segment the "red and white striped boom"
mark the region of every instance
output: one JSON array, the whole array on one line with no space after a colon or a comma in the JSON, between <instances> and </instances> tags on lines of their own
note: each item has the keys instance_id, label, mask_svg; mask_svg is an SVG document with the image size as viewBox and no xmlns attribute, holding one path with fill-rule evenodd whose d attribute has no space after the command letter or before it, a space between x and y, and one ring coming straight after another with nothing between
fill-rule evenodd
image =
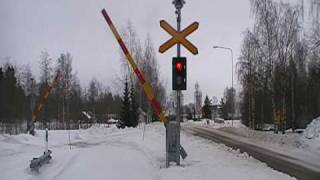
<instances>
[{"instance_id":1,"label":"red and white striped boom","mask_svg":"<svg viewBox=\"0 0 320 180\"><path fill-rule=\"evenodd\" d=\"M139 80L141 86L142 86L145 93L153 109L159 117L160 121L164 123L167 121L164 112L163 112L160 104L156 98L154 94L153 88L151 86L149 82L145 79L143 74L138 68L134 60L123 41L115 27L112 22L111 19L107 13L105 9L104 8L101 12L110 28L113 34L117 40L120 46L126 57L128 62Z\"/></svg>"}]
</instances>

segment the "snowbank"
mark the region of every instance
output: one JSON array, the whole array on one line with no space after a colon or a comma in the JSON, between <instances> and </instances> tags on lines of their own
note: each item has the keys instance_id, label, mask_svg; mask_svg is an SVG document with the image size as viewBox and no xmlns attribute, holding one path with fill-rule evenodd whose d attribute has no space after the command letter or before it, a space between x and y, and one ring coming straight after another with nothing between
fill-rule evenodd
<instances>
[{"instance_id":1,"label":"snowbank","mask_svg":"<svg viewBox=\"0 0 320 180\"><path fill-rule=\"evenodd\" d=\"M185 123L188 127L188 124L192 126L193 125L199 125L205 127L209 127L217 129L222 128L228 127L241 128L247 128L246 126L242 124L240 120L225 120L218 118L218 122L213 121L215 120L207 119L202 119L198 121L189 120ZM209 121L209 125L208 123Z\"/></svg>"},{"instance_id":2,"label":"snowbank","mask_svg":"<svg viewBox=\"0 0 320 180\"><path fill-rule=\"evenodd\" d=\"M114 126L103 126L95 125L88 129L74 130L69 131L61 130L53 130L49 131L49 147L52 151L53 158L51 162L41 168L39 173L31 172L27 165L33 157L36 157L42 154L44 147L44 131L37 131L37 136L31 136L26 134L15 136L0 136L0 180L15 179L23 180L42 179L70 180L75 179L79 180L86 179L97 180L108 179L157 180L162 179L175 180L179 179L184 180L199 179L203 180L216 179L242 180L253 179L276 179L285 180L294 178L270 168L266 165L243 153L238 150L233 150L221 144L217 144L207 140L184 133L181 134L181 142L189 155L186 159L181 161L181 167L173 166L169 168L165 168L165 129L162 123L153 123L148 125L142 125L137 128L132 128L118 129ZM70 133L71 149L70 148L68 138Z\"/></svg>"},{"instance_id":3,"label":"snowbank","mask_svg":"<svg viewBox=\"0 0 320 180\"><path fill-rule=\"evenodd\" d=\"M272 131L255 131L250 129L246 127L239 121L235 121L233 128L228 123L221 124L213 123L213 122L208 125L203 122L199 123L187 122L185 125L186 127L191 126L191 127L198 126L202 126L208 128L212 128L220 130L221 133L225 133L227 135L233 135L234 138L237 139L237 137L241 138L246 141L254 144L261 147L284 154L288 155L292 157L298 157L306 162L310 162L314 164L319 164L320 146L320 117L311 122L308 126L304 133L294 133L290 131L285 134L280 133L276 134Z\"/></svg>"},{"instance_id":4,"label":"snowbank","mask_svg":"<svg viewBox=\"0 0 320 180\"><path fill-rule=\"evenodd\" d=\"M320 137L320 117L317 117L319 118L314 119L307 127L305 130L304 135L307 139L316 139Z\"/></svg>"},{"instance_id":5,"label":"snowbank","mask_svg":"<svg viewBox=\"0 0 320 180\"><path fill-rule=\"evenodd\" d=\"M302 138L301 134L294 133L288 132L284 135L280 133L276 134L273 133L273 131L255 131L250 129L244 125L242 124L240 120L233 120L233 122L230 120L223 121L226 123L214 123L212 120L209 125L203 120L195 123L191 122L188 122L189 124L198 125L211 128L214 128L233 135L240 136L246 138L251 141L271 147L278 147L301 148L309 148L309 143L305 142L308 139Z\"/></svg>"}]
</instances>

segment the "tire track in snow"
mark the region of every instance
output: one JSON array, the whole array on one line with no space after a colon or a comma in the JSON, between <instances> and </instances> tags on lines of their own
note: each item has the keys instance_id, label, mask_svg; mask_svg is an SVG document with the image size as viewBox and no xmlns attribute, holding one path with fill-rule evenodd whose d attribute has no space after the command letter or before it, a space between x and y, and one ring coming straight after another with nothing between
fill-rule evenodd
<instances>
[{"instance_id":1,"label":"tire track in snow","mask_svg":"<svg viewBox=\"0 0 320 180\"><path fill-rule=\"evenodd\" d=\"M119 147L130 148L135 151L143 155L148 160L148 164L149 164L155 168L156 168L158 164L160 168L160 165L157 163L156 162L157 156L155 155L150 151L147 152L145 149L145 147L143 147L137 143L133 142L123 141L114 141L110 144L113 145L117 145ZM110 145L109 143L108 145Z\"/></svg>"},{"instance_id":2,"label":"tire track in snow","mask_svg":"<svg viewBox=\"0 0 320 180\"><path fill-rule=\"evenodd\" d=\"M149 167L151 167L155 169L160 169L159 159L160 157L156 155L153 151L142 145L138 143L122 139L131 135L125 134L121 136L114 137L103 141L93 142L79 142L72 145L80 149L77 156L81 156L82 151L81 148L85 151L90 151L90 147L91 148L101 147L106 148L110 147L115 148L119 148L127 150L136 152L142 156L142 161L146 160L146 164L147 163ZM157 180L161 180L163 179L161 171L154 171L153 178L151 178ZM57 179L63 177L66 170L60 172L55 176L51 179ZM73 161L75 160L68 162L68 165L64 165L71 169L72 163L76 163Z\"/></svg>"},{"instance_id":3,"label":"tire track in snow","mask_svg":"<svg viewBox=\"0 0 320 180\"><path fill-rule=\"evenodd\" d=\"M75 162L77 159L79 155L80 151L79 151L71 157L70 160L61 167L59 166L60 169L55 174L51 179L54 180L58 179L67 169L71 168L71 167Z\"/></svg>"},{"instance_id":4,"label":"tire track in snow","mask_svg":"<svg viewBox=\"0 0 320 180\"><path fill-rule=\"evenodd\" d=\"M44 165L44 167L42 167L39 169L39 173L32 171L28 168L27 167L28 174L29 174L33 175L27 180L33 180L37 179L41 180L46 179L50 179L54 180L58 178L63 172L75 162L79 152L73 154L71 158L70 157L68 161L63 161L59 163L59 160L62 160L60 159L65 157L64 155L60 156L61 158L57 159L54 155L53 158L49 163Z\"/></svg>"}]
</instances>

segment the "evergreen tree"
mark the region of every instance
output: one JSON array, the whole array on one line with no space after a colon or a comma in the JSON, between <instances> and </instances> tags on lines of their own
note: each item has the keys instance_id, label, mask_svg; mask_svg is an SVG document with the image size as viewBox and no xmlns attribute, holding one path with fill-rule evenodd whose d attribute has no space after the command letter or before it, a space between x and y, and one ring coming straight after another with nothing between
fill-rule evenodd
<instances>
[{"instance_id":1,"label":"evergreen tree","mask_svg":"<svg viewBox=\"0 0 320 180\"><path fill-rule=\"evenodd\" d=\"M318 117L320 114L320 90L319 92L320 86L320 59L317 53L312 53L308 67L309 76L308 85L308 91L309 101L308 106L309 116L311 116L310 120L311 119Z\"/></svg>"},{"instance_id":2,"label":"evergreen tree","mask_svg":"<svg viewBox=\"0 0 320 180\"><path fill-rule=\"evenodd\" d=\"M83 101L82 103L81 94L82 93L80 83L76 76L73 76L71 88L69 95L70 113L70 118L74 120L75 121L77 121L79 118L82 107Z\"/></svg>"},{"instance_id":3,"label":"evergreen tree","mask_svg":"<svg viewBox=\"0 0 320 180\"><path fill-rule=\"evenodd\" d=\"M5 122L12 123L16 123L21 122L25 113L26 107L25 109L26 101L26 100L24 92L21 86L17 83L16 72L14 67L10 65L7 65L5 72L4 77L2 80L3 89L2 95L3 93L3 99L1 99L1 100L3 104L3 116L5 120ZM18 131L16 128L16 133L18 133Z\"/></svg>"},{"instance_id":4,"label":"evergreen tree","mask_svg":"<svg viewBox=\"0 0 320 180\"><path fill-rule=\"evenodd\" d=\"M119 128L123 128L127 126L130 126L130 106L129 91L127 79L125 80L125 84L124 91L122 101L122 108L120 116L120 118L119 122L117 126Z\"/></svg>"},{"instance_id":5,"label":"evergreen tree","mask_svg":"<svg viewBox=\"0 0 320 180\"><path fill-rule=\"evenodd\" d=\"M111 110L113 113L120 114L121 110L121 108L122 104L121 106L122 101L120 96L119 95L115 95L114 94L112 103L111 108Z\"/></svg>"},{"instance_id":6,"label":"evergreen tree","mask_svg":"<svg viewBox=\"0 0 320 180\"><path fill-rule=\"evenodd\" d=\"M94 78L90 81L88 92L88 107L89 105L88 109L93 112L95 112L96 111L99 97L99 86L100 86L98 81Z\"/></svg>"},{"instance_id":7,"label":"evergreen tree","mask_svg":"<svg viewBox=\"0 0 320 180\"><path fill-rule=\"evenodd\" d=\"M220 103L221 109L220 113L220 117L224 118L222 119L227 119L228 117L228 113L226 103L224 99L225 98L221 98Z\"/></svg>"},{"instance_id":8,"label":"evergreen tree","mask_svg":"<svg viewBox=\"0 0 320 180\"><path fill-rule=\"evenodd\" d=\"M222 118L225 119L231 119L234 112L234 104L235 90L232 88L226 88L224 92L224 97L225 98L221 99L220 106L221 104Z\"/></svg>"},{"instance_id":9,"label":"evergreen tree","mask_svg":"<svg viewBox=\"0 0 320 180\"><path fill-rule=\"evenodd\" d=\"M15 116L15 106L16 98L15 94L16 90L16 86L17 80L15 76L15 71L13 67L9 65L8 65L5 71L4 91L5 96L4 97L4 107L5 117L7 121L7 122L12 123Z\"/></svg>"},{"instance_id":10,"label":"evergreen tree","mask_svg":"<svg viewBox=\"0 0 320 180\"><path fill-rule=\"evenodd\" d=\"M202 109L203 118L210 119L211 119L211 100L207 97L209 96L206 96L204 101L204 105Z\"/></svg>"},{"instance_id":11,"label":"evergreen tree","mask_svg":"<svg viewBox=\"0 0 320 180\"><path fill-rule=\"evenodd\" d=\"M138 125L139 117L138 105L136 101L136 96L134 87L133 83L131 83L130 96L130 119L132 127L136 127Z\"/></svg>"}]
</instances>

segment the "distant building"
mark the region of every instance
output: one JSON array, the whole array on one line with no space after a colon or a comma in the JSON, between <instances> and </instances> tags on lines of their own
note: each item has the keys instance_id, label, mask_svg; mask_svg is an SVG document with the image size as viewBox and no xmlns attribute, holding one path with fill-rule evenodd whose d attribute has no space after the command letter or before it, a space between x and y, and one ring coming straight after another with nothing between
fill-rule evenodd
<instances>
[{"instance_id":1,"label":"distant building","mask_svg":"<svg viewBox=\"0 0 320 180\"><path fill-rule=\"evenodd\" d=\"M108 113L110 114L106 114L107 119L119 119L119 115L114 113Z\"/></svg>"},{"instance_id":2,"label":"distant building","mask_svg":"<svg viewBox=\"0 0 320 180\"><path fill-rule=\"evenodd\" d=\"M82 111L79 118L80 122L91 123L95 122L95 118L93 113L89 111Z\"/></svg>"}]
</instances>

